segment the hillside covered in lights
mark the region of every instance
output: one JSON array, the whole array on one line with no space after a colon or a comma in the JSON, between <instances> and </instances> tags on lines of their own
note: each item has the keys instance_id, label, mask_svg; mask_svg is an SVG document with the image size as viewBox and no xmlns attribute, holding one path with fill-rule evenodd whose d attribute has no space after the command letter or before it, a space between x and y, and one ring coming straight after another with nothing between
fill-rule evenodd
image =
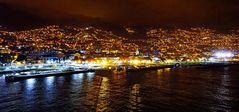
<instances>
[{"instance_id":1,"label":"hillside covered in lights","mask_svg":"<svg viewBox=\"0 0 239 112\"><path fill-rule=\"evenodd\" d=\"M201 28L179 29L171 29L153 28L147 29L144 34L145 38L144 39L136 38L132 38L139 32L132 28L127 28L125 29L128 33L120 35L120 36L112 31L102 29L93 27L78 27L66 26L62 27L56 25L42 28L23 31L8 31L4 30L0 31L0 54L22 54L28 56L35 57L39 57L39 58L43 55L48 54L52 52L58 52L64 55L71 53L80 53L84 55L92 57L101 56L132 56L136 55L147 56L156 56L160 57L164 59L183 60L191 60L208 59L213 56L216 52L221 51L229 51L233 53L233 55L237 55L239 50L239 33L237 30L231 31L228 33L221 33L211 29Z\"/></svg>"}]
</instances>

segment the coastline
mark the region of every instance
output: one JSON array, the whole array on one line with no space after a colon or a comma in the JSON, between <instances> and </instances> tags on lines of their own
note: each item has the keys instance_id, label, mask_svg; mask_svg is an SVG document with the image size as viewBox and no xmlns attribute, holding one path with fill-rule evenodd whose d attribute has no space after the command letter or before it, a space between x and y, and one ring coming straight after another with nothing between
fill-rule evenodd
<instances>
[{"instance_id":1,"label":"coastline","mask_svg":"<svg viewBox=\"0 0 239 112\"><path fill-rule=\"evenodd\" d=\"M239 62L230 62L226 63L210 63L192 64L177 64L165 65L150 67L143 67L135 69L128 69L125 71L123 71L127 73L130 72L149 71L158 70L158 69L173 68L179 68L190 67L197 69L207 69L221 67L226 67L230 66L239 65ZM90 70L66 71L62 72L50 73L43 74L31 75L6 75L5 78L6 82L14 82L21 81L26 79L35 78L40 78L52 76L61 76L70 75L78 73L98 72L112 72L112 70L108 69L104 69L94 70L90 69ZM27 71L29 71L28 69Z\"/></svg>"}]
</instances>

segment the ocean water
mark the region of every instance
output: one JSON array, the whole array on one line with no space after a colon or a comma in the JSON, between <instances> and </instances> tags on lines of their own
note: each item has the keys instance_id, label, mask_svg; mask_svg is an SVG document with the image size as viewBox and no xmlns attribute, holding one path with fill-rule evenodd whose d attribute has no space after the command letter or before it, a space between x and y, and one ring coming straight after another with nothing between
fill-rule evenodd
<instances>
[{"instance_id":1,"label":"ocean water","mask_svg":"<svg viewBox=\"0 0 239 112\"><path fill-rule=\"evenodd\" d=\"M101 112L126 112L130 111L165 112L239 112L239 66L232 66L230 67L224 67L203 69L191 68L164 69L153 71L141 71L118 74L107 72L94 73L94 72L69 75L65 76L40 78L36 79L29 79L17 82L11 82L9 83L5 82L4 76L0 76L0 112L36 112L40 111L51 112L59 112L63 111L70 112L90 112L94 111Z\"/></svg>"}]
</instances>

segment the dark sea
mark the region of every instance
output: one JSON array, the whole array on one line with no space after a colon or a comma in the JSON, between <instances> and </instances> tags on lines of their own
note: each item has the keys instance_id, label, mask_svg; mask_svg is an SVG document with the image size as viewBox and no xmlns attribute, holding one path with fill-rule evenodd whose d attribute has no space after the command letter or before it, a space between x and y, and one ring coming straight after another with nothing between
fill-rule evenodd
<instances>
[{"instance_id":1,"label":"dark sea","mask_svg":"<svg viewBox=\"0 0 239 112\"><path fill-rule=\"evenodd\" d=\"M204 69L192 68L163 69L154 71L141 71L118 74L107 72L94 73L94 72L69 75L65 76L40 78L36 79L29 79L17 82L5 82L5 77L0 75L0 112L95 112L93 111L102 112L136 112L140 111L145 112L239 112L239 66L232 66L230 67L208 68Z\"/></svg>"}]
</instances>

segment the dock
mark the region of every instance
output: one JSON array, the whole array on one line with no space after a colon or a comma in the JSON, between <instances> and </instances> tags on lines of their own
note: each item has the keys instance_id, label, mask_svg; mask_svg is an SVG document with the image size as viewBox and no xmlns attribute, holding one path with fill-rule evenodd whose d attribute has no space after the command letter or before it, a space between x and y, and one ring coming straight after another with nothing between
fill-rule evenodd
<instances>
[{"instance_id":1,"label":"dock","mask_svg":"<svg viewBox=\"0 0 239 112\"><path fill-rule=\"evenodd\" d=\"M10 70L0 71L0 74L4 74L13 73L24 72L33 70L37 70L35 69L27 69L23 70Z\"/></svg>"},{"instance_id":2,"label":"dock","mask_svg":"<svg viewBox=\"0 0 239 112\"><path fill-rule=\"evenodd\" d=\"M108 69L100 69L96 70L90 69L86 69L88 70L80 70L64 71L54 72L46 73L38 74L22 75L6 75L5 80L8 82L14 82L23 80L33 78L41 78L51 76L59 76L70 75L78 73L96 72L100 72L104 71L105 72L107 71L108 72L112 70ZM176 66L172 65L160 65L162 66L148 67L137 68L131 69L127 69L126 72L134 72L141 71L154 70L168 68L172 68Z\"/></svg>"},{"instance_id":3,"label":"dock","mask_svg":"<svg viewBox=\"0 0 239 112\"><path fill-rule=\"evenodd\" d=\"M60 71L44 73L35 74L21 75L6 75L5 80L8 82L14 82L23 80L33 78L41 78L51 76L59 76L70 75L79 73L96 72L112 72L112 70L110 69L84 69L82 70L74 70ZM128 68L124 71L125 73L134 72L145 71L149 71L161 69L170 68L184 67L201 68L207 68L224 67L236 65L239 65L238 61L237 63L217 63L197 64L179 65L175 64L167 65L154 66L146 67ZM19 72L24 72L25 70L21 71ZM28 69L27 71L29 71Z\"/></svg>"},{"instance_id":4,"label":"dock","mask_svg":"<svg viewBox=\"0 0 239 112\"><path fill-rule=\"evenodd\" d=\"M51 76L61 76L74 74L79 73L95 72L95 70L78 70L74 71L69 71L50 73L41 74L25 75L6 75L5 80L8 82L14 82L23 80L33 78L41 78Z\"/></svg>"}]
</instances>

